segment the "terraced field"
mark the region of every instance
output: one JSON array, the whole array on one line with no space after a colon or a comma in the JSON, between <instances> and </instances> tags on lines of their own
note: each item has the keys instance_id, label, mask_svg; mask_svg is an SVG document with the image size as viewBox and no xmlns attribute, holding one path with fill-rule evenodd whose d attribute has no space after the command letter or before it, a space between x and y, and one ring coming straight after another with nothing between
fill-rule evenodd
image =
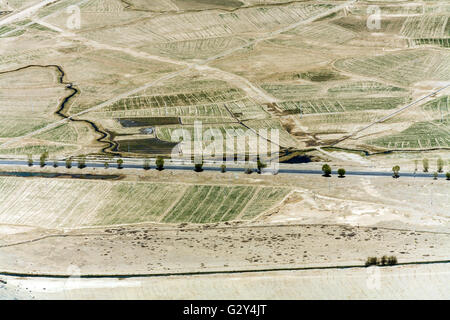
<instances>
[{"instance_id":1,"label":"terraced field","mask_svg":"<svg viewBox=\"0 0 450 320\"><path fill-rule=\"evenodd\" d=\"M177 15L160 16L128 26L118 27L100 31L95 30L87 32L85 36L91 39L99 40L107 37L111 43L124 46L141 47L143 41L150 43L178 43L178 47L183 46L183 41L201 40L213 38L218 38L247 33L267 32L312 16L333 6L329 4L312 4L294 3L283 6L273 6L265 8L244 8L235 12L202 11L191 13L184 13ZM208 45L215 45L211 41Z\"/></svg>"},{"instance_id":2,"label":"terraced field","mask_svg":"<svg viewBox=\"0 0 450 320\"><path fill-rule=\"evenodd\" d=\"M10 177L0 177L0 224L31 225L51 228L58 227L74 227L96 225L108 225L163 221L173 223L189 222L196 223L207 223L239 219L250 220L279 203L289 192L290 188L241 186L203 185L118 181L104 181L38 178L30 179Z\"/></svg>"},{"instance_id":3,"label":"terraced field","mask_svg":"<svg viewBox=\"0 0 450 320\"><path fill-rule=\"evenodd\" d=\"M368 143L374 145L389 149L420 149L443 148L450 148L450 117L448 117L442 122L438 120L427 122L417 122L407 129L397 134L383 137L373 140L369 140Z\"/></svg>"},{"instance_id":4,"label":"terraced field","mask_svg":"<svg viewBox=\"0 0 450 320\"><path fill-rule=\"evenodd\" d=\"M356 98L344 99L346 98L335 100L327 99L299 101L290 101L282 102L277 104L282 110L289 111L294 111L298 110L298 113L308 114L321 113L332 113L369 110L384 109L393 109L399 106L407 103L410 99L403 97L382 97L380 98Z\"/></svg>"},{"instance_id":5,"label":"terraced field","mask_svg":"<svg viewBox=\"0 0 450 320\"><path fill-rule=\"evenodd\" d=\"M0 111L1 117L0 124L0 138L16 137L40 128L46 125L56 118L54 114L60 100L68 94L64 86L56 81L58 74L52 67L46 68L32 67L12 72L0 73ZM37 81L32 80L35 77Z\"/></svg>"},{"instance_id":6,"label":"terraced field","mask_svg":"<svg viewBox=\"0 0 450 320\"><path fill-rule=\"evenodd\" d=\"M374 77L397 84L406 86L425 79L440 81L450 81L450 52L443 50L406 50L393 53L389 53L373 57L367 57L338 60L335 64L336 67L345 71L361 75Z\"/></svg>"},{"instance_id":7,"label":"terraced field","mask_svg":"<svg viewBox=\"0 0 450 320\"><path fill-rule=\"evenodd\" d=\"M446 36L450 36L446 28L448 21L448 16L443 15L441 16L422 16L408 17L404 23L401 30L401 34L407 37L412 38L438 38Z\"/></svg>"},{"instance_id":8,"label":"terraced field","mask_svg":"<svg viewBox=\"0 0 450 320\"><path fill-rule=\"evenodd\" d=\"M335 2L291 1L272 1L160 0L150 3L140 0L62 0L40 9L35 16L39 21L26 17L0 28L0 60L1 70L10 70L20 65L35 64L51 61L64 70L66 79L75 85L78 93L64 108L63 113L81 120L36 135L0 150L4 154L33 153L48 149L58 154L119 152L131 156L144 153L171 149L173 132L181 128L192 133L194 121L202 121L205 130L216 129L226 136L226 129L249 130L250 135L255 136L259 130L279 129L279 146L299 149L310 146L305 136L317 135L314 145L326 144L339 135L347 134L384 116L413 100L420 90L429 90L450 79L450 55L447 49L450 28L446 4L435 2L406 4L402 2L378 3L384 14L380 30L373 31L367 28L367 2L361 2L327 16L311 19L336 6ZM21 136L44 127L56 119L54 112L62 97L41 86L46 106L45 116L19 117L12 115L0 120L0 140ZM55 36L67 28L67 6L78 4L83 18L80 29L74 29L64 36L65 41L54 43ZM445 119L449 110L441 106L436 108L423 109L431 120ZM427 143L428 137L417 145L446 145L443 140ZM402 131L389 127L389 134L400 134L407 126L399 121ZM0 104L8 106L11 102L1 91ZM17 103L18 92L7 88L12 99ZM25 74L34 80L40 76L31 70ZM377 146L394 144L373 138ZM35 97L35 92L26 91L24 96ZM23 3L10 2L18 9ZM136 123L130 127L124 120ZM414 119L405 119L410 126ZM94 107L104 103L104 107L100 109Z\"/></svg>"}]
</instances>

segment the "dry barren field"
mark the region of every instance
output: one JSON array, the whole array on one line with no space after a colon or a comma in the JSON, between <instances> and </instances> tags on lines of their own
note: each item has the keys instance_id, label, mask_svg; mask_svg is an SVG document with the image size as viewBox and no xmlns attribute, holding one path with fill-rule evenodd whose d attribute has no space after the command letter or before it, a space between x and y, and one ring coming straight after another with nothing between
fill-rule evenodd
<instances>
[{"instance_id":1,"label":"dry barren field","mask_svg":"<svg viewBox=\"0 0 450 320\"><path fill-rule=\"evenodd\" d=\"M23 9L38 6L38 1L9 1L9 8L3 8L6 21L0 28L0 74L2 127L0 131L0 153L4 156L16 157L47 152L56 157L103 153L129 156L169 154L171 149L159 142L177 142L172 133L177 129L192 130L194 119L205 123L203 130L250 129L272 128L280 130L280 147L306 151L317 147L334 146L367 152L406 151L419 153L431 150L449 150L448 102L450 74L448 4L444 1L427 1L407 4L403 1L375 3L380 12L380 24L375 28L369 27L371 1L186 1L157 0L150 5L144 1L64 0L52 1L25 19L21 15ZM67 8L78 7L79 23L71 29L68 21L73 18ZM402 108L428 94L432 95L403 110ZM14 89L1 83L14 79ZM65 117L75 120L52 125ZM42 89L39 97L33 96L38 87ZM25 111L28 119L22 120Z\"/></svg>"},{"instance_id":2,"label":"dry barren field","mask_svg":"<svg viewBox=\"0 0 450 320\"><path fill-rule=\"evenodd\" d=\"M447 1L279 0L0 0L0 237L0 298L264 298L449 298L450 183L441 175L450 170L450 5ZM326 178L320 175L281 173L277 175L185 171L152 169L76 168L75 161L87 157L88 161L113 163L119 158L141 165L143 159L176 155L190 159L191 146L183 144L192 136L201 149L226 147L224 141L213 144L210 132L232 139L233 146L257 139L278 149L282 168L318 170L325 164L365 174ZM380 268L381 289L372 290L366 285L372 274L364 267L367 257L396 256L399 265ZM442 171L438 180L421 176L393 178L374 174L391 171L398 164L402 173ZM43 155L47 156L47 167L27 167L16 162L30 157L36 161ZM231 156L242 157L252 152L237 150ZM74 160L72 169L64 168L64 160ZM52 160L60 160L60 167L51 167ZM67 284L68 276L75 276L74 284Z\"/></svg>"}]
</instances>

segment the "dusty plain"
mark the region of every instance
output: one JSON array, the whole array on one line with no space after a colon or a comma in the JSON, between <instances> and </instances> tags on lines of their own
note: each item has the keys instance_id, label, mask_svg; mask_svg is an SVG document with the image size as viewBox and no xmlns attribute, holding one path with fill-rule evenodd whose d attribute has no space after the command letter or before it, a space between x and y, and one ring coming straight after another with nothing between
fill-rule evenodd
<instances>
[{"instance_id":1,"label":"dusty plain","mask_svg":"<svg viewBox=\"0 0 450 320\"><path fill-rule=\"evenodd\" d=\"M449 298L450 224L450 184L443 175L450 170L450 38L449 3L445 1L413 1L161 0L12 0L0 2L0 299L177 299L235 298L240 299L316 299ZM203 131L213 129L223 133L233 129L241 139L243 130L280 148L283 169L320 170L323 164L365 174L326 178L318 174L280 173L276 175L236 172L169 170L155 171L154 157L187 152L173 135L179 128L193 133L195 121L203 121ZM88 163L114 164L118 158L141 165L144 157L152 158L151 169L77 168L76 162L86 155ZM396 256L399 265L365 268L367 257ZM46 167L14 164L31 156L36 162L43 153L48 155ZM414 177L401 174L423 171L422 160L429 159L429 177ZM381 24L375 28L369 25L373 5L380 9ZM280 140L276 143L257 131L261 129L278 129ZM369 173L390 173L393 166L400 165L400 179ZM437 180L431 178L442 158L442 172ZM66 158L74 160L72 169L64 168ZM201 137L202 147L210 143Z\"/></svg>"}]
</instances>

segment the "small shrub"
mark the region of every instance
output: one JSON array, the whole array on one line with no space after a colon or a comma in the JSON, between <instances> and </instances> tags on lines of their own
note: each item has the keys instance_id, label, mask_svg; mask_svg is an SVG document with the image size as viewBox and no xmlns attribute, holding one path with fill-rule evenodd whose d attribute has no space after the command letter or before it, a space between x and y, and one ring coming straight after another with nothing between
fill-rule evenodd
<instances>
[{"instance_id":1,"label":"small shrub","mask_svg":"<svg viewBox=\"0 0 450 320\"><path fill-rule=\"evenodd\" d=\"M332 172L331 168L328 164L324 164L322 167L322 170L324 174L323 176L328 177L332 176L331 175L331 171Z\"/></svg>"},{"instance_id":2,"label":"small shrub","mask_svg":"<svg viewBox=\"0 0 450 320\"><path fill-rule=\"evenodd\" d=\"M164 170L164 158L163 160L162 156L158 156L156 159L155 165L156 163L156 168L159 172L160 171Z\"/></svg>"},{"instance_id":3,"label":"small shrub","mask_svg":"<svg viewBox=\"0 0 450 320\"><path fill-rule=\"evenodd\" d=\"M250 174L254 171L249 167L246 167L244 172L246 173L244 174Z\"/></svg>"},{"instance_id":4,"label":"small shrub","mask_svg":"<svg viewBox=\"0 0 450 320\"><path fill-rule=\"evenodd\" d=\"M390 256L389 258L388 256L387 265L396 265L398 262L396 257L394 256Z\"/></svg>"},{"instance_id":5,"label":"small shrub","mask_svg":"<svg viewBox=\"0 0 450 320\"><path fill-rule=\"evenodd\" d=\"M446 175L446 180L450 180L450 172L447 172Z\"/></svg>"},{"instance_id":6,"label":"small shrub","mask_svg":"<svg viewBox=\"0 0 450 320\"><path fill-rule=\"evenodd\" d=\"M117 165L118 169L123 169L123 160L119 158L117 161Z\"/></svg>"},{"instance_id":7,"label":"small shrub","mask_svg":"<svg viewBox=\"0 0 450 320\"><path fill-rule=\"evenodd\" d=\"M437 161L437 168L439 173L442 173L443 172L444 162L442 158L439 158Z\"/></svg>"},{"instance_id":8,"label":"small shrub","mask_svg":"<svg viewBox=\"0 0 450 320\"><path fill-rule=\"evenodd\" d=\"M58 167L58 163L57 160L54 160L53 163L53 167L56 168Z\"/></svg>"},{"instance_id":9,"label":"small shrub","mask_svg":"<svg viewBox=\"0 0 450 320\"><path fill-rule=\"evenodd\" d=\"M203 170L203 162L199 163L196 163L194 166L194 171L197 172L202 172Z\"/></svg>"},{"instance_id":10,"label":"small shrub","mask_svg":"<svg viewBox=\"0 0 450 320\"><path fill-rule=\"evenodd\" d=\"M397 165L392 168L393 174L393 178L399 178L399 175L400 167Z\"/></svg>"},{"instance_id":11,"label":"small shrub","mask_svg":"<svg viewBox=\"0 0 450 320\"><path fill-rule=\"evenodd\" d=\"M69 169L72 167L72 160L70 159L66 159L65 164L66 168Z\"/></svg>"},{"instance_id":12,"label":"small shrub","mask_svg":"<svg viewBox=\"0 0 450 320\"><path fill-rule=\"evenodd\" d=\"M377 265L378 263L378 258L376 257L368 257L365 264L367 266Z\"/></svg>"},{"instance_id":13,"label":"small shrub","mask_svg":"<svg viewBox=\"0 0 450 320\"><path fill-rule=\"evenodd\" d=\"M27 162L29 167L32 167L33 165L33 159L31 153L30 155L29 153Z\"/></svg>"},{"instance_id":14,"label":"small shrub","mask_svg":"<svg viewBox=\"0 0 450 320\"><path fill-rule=\"evenodd\" d=\"M48 158L48 154L49 153L45 152L41 154L40 159L40 165L41 167L45 167L47 158Z\"/></svg>"},{"instance_id":15,"label":"small shrub","mask_svg":"<svg viewBox=\"0 0 450 320\"><path fill-rule=\"evenodd\" d=\"M150 168L150 162L148 158L146 158L145 160L144 158L143 169L145 170L149 170Z\"/></svg>"},{"instance_id":16,"label":"small shrub","mask_svg":"<svg viewBox=\"0 0 450 320\"><path fill-rule=\"evenodd\" d=\"M428 172L429 167L429 163L428 159L424 158L422 161L423 167L423 172Z\"/></svg>"},{"instance_id":17,"label":"small shrub","mask_svg":"<svg viewBox=\"0 0 450 320\"><path fill-rule=\"evenodd\" d=\"M78 168L80 169L84 169L86 166L86 158L83 156L81 156L78 161Z\"/></svg>"},{"instance_id":18,"label":"small shrub","mask_svg":"<svg viewBox=\"0 0 450 320\"><path fill-rule=\"evenodd\" d=\"M221 172L224 173L226 172L226 166L227 165L223 164L221 166Z\"/></svg>"},{"instance_id":19,"label":"small shrub","mask_svg":"<svg viewBox=\"0 0 450 320\"><path fill-rule=\"evenodd\" d=\"M436 180L438 179L438 174L439 173L435 172L433 174L433 179Z\"/></svg>"},{"instance_id":20,"label":"small shrub","mask_svg":"<svg viewBox=\"0 0 450 320\"><path fill-rule=\"evenodd\" d=\"M383 266L387 265L388 261L388 257L385 255L384 255L380 258L379 263L379 265Z\"/></svg>"},{"instance_id":21,"label":"small shrub","mask_svg":"<svg viewBox=\"0 0 450 320\"><path fill-rule=\"evenodd\" d=\"M257 161L257 171L260 175L262 171L262 170L267 167L267 164L263 163L259 158Z\"/></svg>"},{"instance_id":22,"label":"small shrub","mask_svg":"<svg viewBox=\"0 0 450 320\"><path fill-rule=\"evenodd\" d=\"M338 172L339 178L344 178L345 176L346 170L342 168L339 168L337 172Z\"/></svg>"},{"instance_id":23,"label":"small shrub","mask_svg":"<svg viewBox=\"0 0 450 320\"><path fill-rule=\"evenodd\" d=\"M108 169L109 167L109 163L110 162L106 161L104 163L104 169Z\"/></svg>"}]
</instances>

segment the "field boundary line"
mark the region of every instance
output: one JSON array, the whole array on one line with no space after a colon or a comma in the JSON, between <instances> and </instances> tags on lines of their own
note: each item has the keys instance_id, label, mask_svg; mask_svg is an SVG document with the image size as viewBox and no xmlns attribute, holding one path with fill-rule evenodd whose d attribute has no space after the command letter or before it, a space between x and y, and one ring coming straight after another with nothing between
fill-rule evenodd
<instances>
[{"instance_id":1,"label":"field boundary line","mask_svg":"<svg viewBox=\"0 0 450 320\"><path fill-rule=\"evenodd\" d=\"M359 133L368 129L376 124L384 122L389 119L406 110L431 97L433 97L438 93L445 90L450 87L450 84L447 84L447 85L440 88L404 106L391 113L384 117L379 119L364 127L355 131L349 135L346 136L337 140L335 143L331 144L331 146L333 146L354 136Z\"/></svg>"},{"instance_id":2,"label":"field boundary line","mask_svg":"<svg viewBox=\"0 0 450 320\"><path fill-rule=\"evenodd\" d=\"M432 234L450 236L450 232L394 228L384 227L354 226L346 224L336 224L338 223L326 224L311 223L305 224L285 224L281 223L265 224L260 224L228 225L216 226L221 222L212 223L196 224L190 223L190 227L180 229L178 226L182 223L168 223L146 222L141 222L133 224L126 224L103 226L83 226L76 228L63 228L62 230L52 229L48 230L52 230L65 232L76 231L104 229L131 228L128 230L118 231L118 233L97 232L89 233L73 233L69 234L65 233L51 234L32 239L22 241L14 243L0 245L0 248L22 245L39 241L51 238L78 237L95 236L116 236L128 233L135 233L137 227L155 227L148 231L157 232L170 232L182 230L187 231L217 230L236 229L266 228L301 227L337 227L347 229L352 229L354 228L364 230L381 230L397 232L408 232ZM250 221L229 221L232 223L251 222ZM158 229L155 225L166 227Z\"/></svg>"},{"instance_id":3,"label":"field boundary line","mask_svg":"<svg viewBox=\"0 0 450 320\"><path fill-rule=\"evenodd\" d=\"M223 72L222 70L206 66L209 62L222 58L242 49L257 43L257 42L264 41L279 35L280 34L295 28L303 24L307 24L341 10L358 1L356 0L351 0L304 20L299 21L287 26L271 32L267 34L242 45L223 52L219 54L206 59L197 64L189 64L183 69L172 72L154 80L151 82L127 92L121 94L93 107L84 110L65 119L58 121L40 129L23 136L5 142L0 145L0 149L9 144L48 130L89 112L101 109L112 104L155 85L159 83L176 77L194 69L211 69L215 71ZM226 73L235 77L237 76L231 73ZM254 86L246 79L251 86L250 87ZM160 61L164 60L160 56ZM89 38L85 40L89 42ZM78 35L73 35L78 37Z\"/></svg>"},{"instance_id":4,"label":"field boundary line","mask_svg":"<svg viewBox=\"0 0 450 320\"><path fill-rule=\"evenodd\" d=\"M243 216L245 211L253 202L259 193L262 189L263 187L259 185L253 194L251 198L244 207L238 215L232 220L239 221L244 221L246 220L241 220L242 216Z\"/></svg>"},{"instance_id":5,"label":"field boundary line","mask_svg":"<svg viewBox=\"0 0 450 320\"><path fill-rule=\"evenodd\" d=\"M191 185L187 184L177 184L183 186L183 190L182 191L175 200L163 213L163 214L158 217L157 222L162 223L162 221L169 213L170 215L171 209L172 211L177 204L178 204L185 194L187 190Z\"/></svg>"},{"instance_id":6,"label":"field boundary line","mask_svg":"<svg viewBox=\"0 0 450 320\"><path fill-rule=\"evenodd\" d=\"M273 206L254 217L250 220L248 221L255 221L266 215L270 212L281 206L292 194L300 191L293 189L295 190L290 190L286 196L282 199L273 205ZM242 221L246 221L248 220L244 220Z\"/></svg>"},{"instance_id":7,"label":"field boundary line","mask_svg":"<svg viewBox=\"0 0 450 320\"><path fill-rule=\"evenodd\" d=\"M180 276L210 275L221 274L261 273L264 272L291 271L313 270L354 269L367 269L368 267L363 264L353 264L349 265L340 265L318 266L290 267L279 267L255 269L228 270L196 271L159 273L111 274L86 274L80 275L77 277L86 279L105 278L144 278L157 277ZM35 278L61 278L63 279L73 277L73 275L65 274L49 274L27 273L21 273L3 270L0 272L0 276L24 277ZM376 266L380 268L385 268L401 266L416 265L446 264L450 263L450 260L432 260L428 261L414 261L399 263L392 266Z\"/></svg>"}]
</instances>

